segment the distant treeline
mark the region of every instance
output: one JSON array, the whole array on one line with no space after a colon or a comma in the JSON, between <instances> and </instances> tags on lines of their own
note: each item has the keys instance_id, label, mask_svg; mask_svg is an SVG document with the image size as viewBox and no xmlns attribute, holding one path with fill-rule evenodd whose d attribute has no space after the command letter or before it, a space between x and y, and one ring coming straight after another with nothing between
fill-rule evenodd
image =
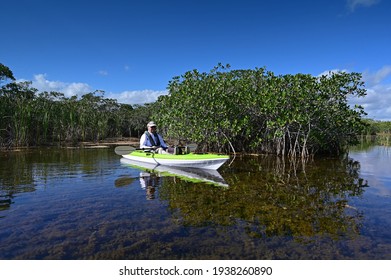
<instances>
[{"instance_id":1,"label":"distant treeline","mask_svg":"<svg viewBox=\"0 0 391 280\"><path fill-rule=\"evenodd\" d=\"M391 121L380 121L369 119L368 119L364 121L367 125L367 126L363 132L364 135L370 135L387 134L391 134Z\"/></svg>"},{"instance_id":2,"label":"distant treeline","mask_svg":"<svg viewBox=\"0 0 391 280\"><path fill-rule=\"evenodd\" d=\"M151 119L158 123L160 130L166 138L184 142L197 142L201 150L224 152L263 152L292 157L305 157L319 153L338 154L350 145L356 143L358 138L369 125L361 118L366 114L360 105L352 108L346 103L349 96L365 96L364 84L361 80L361 74L340 72L317 77L302 74L277 76L263 68L252 70L229 70L229 65L224 66L220 64L208 73L201 73L196 70L187 72L179 77L174 77L168 84L169 94L161 97L154 103L134 107L126 104L119 104L116 100L104 98L104 92L97 91L80 96L65 97L63 93L55 92L39 92L31 86L31 82L15 83L12 71L0 63L0 146L5 147L40 145L54 143L77 143L81 141L97 141L112 137L139 136L145 129L146 123Z\"/></svg>"},{"instance_id":3,"label":"distant treeline","mask_svg":"<svg viewBox=\"0 0 391 280\"><path fill-rule=\"evenodd\" d=\"M44 145L58 143L76 144L81 141L97 141L112 137L133 136L138 137L144 130L150 115L148 109L149 105L132 107L126 104L119 104L116 100L105 98L103 91L96 91L79 97L75 96L67 97L61 92L40 92L36 89L31 87L31 82L16 83L11 70L0 63L0 110L0 147L7 148L11 147Z\"/></svg>"}]
</instances>

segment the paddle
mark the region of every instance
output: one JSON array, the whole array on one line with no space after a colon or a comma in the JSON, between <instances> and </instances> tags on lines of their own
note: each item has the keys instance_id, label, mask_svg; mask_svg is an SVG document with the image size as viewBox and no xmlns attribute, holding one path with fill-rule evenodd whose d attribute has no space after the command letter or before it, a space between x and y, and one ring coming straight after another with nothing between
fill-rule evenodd
<instances>
[{"instance_id":1,"label":"paddle","mask_svg":"<svg viewBox=\"0 0 391 280\"><path fill-rule=\"evenodd\" d=\"M130 185L136 178L130 177L121 177L115 180L115 187L122 187Z\"/></svg>"},{"instance_id":2,"label":"paddle","mask_svg":"<svg viewBox=\"0 0 391 280\"><path fill-rule=\"evenodd\" d=\"M136 150L136 148L129 146L117 146L114 151L118 155L126 155Z\"/></svg>"},{"instance_id":3,"label":"paddle","mask_svg":"<svg viewBox=\"0 0 391 280\"><path fill-rule=\"evenodd\" d=\"M126 155L132 152L132 151L139 150L143 150L145 151L147 149L137 149L133 147L129 146L117 146L114 150L117 155ZM193 143L186 146L189 148L190 152L194 152L196 150L197 146L198 145ZM186 148L184 147L179 147L182 148Z\"/></svg>"}]
</instances>

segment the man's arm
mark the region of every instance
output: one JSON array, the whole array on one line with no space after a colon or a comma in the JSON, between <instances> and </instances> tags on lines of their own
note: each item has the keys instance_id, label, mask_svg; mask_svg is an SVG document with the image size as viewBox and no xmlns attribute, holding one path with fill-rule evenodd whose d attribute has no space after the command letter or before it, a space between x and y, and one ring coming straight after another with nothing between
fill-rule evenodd
<instances>
[{"instance_id":1,"label":"man's arm","mask_svg":"<svg viewBox=\"0 0 391 280\"><path fill-rule=\"evenodd\" d=\"M151 148L147 146L145 146L146 138L146 137L145 133L141 136L140 141L140 149L147 148Z\"/></svg>"},{"instance_id":2,"label":"man's arm","mask_svg":"<svg viewBox=\"0 0 391 280\"><path fill-rule=\"evenodd\" d=\"M163 138L160 134L158 134L159 140L160 141L160 145L164 150L168 148L168 147Z\"/></svg>"}]
</instances>

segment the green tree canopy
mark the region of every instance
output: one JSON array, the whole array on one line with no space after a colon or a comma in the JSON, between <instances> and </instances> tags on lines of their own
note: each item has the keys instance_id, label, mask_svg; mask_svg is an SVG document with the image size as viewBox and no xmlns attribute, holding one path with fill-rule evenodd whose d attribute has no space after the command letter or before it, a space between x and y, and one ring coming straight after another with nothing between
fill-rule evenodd
<instances>
[{"instance_id":1,"label":"green tree canopy","mask_svg":"<svg viewBox=\"0 0 391 280\"><path fill-rule=\"evenodd\" d=\"M347 102L348 96L364 96L366 92L359 73L337 72L319 77L303 74L277 76L263 68L257 68L253 70L229 70L230 66L224 66L220 64L208 73L201 73L197 70L189 71L179 77L175 77L168 83L169 95L160 97L154 118L164 125L168 136L199 143L204 150L228 151L230 146L237 151L274 153L279 155L304 156L321 152L339 153L347 145L354 143L357 135L364 126L361 117L366 114L361 106L351 108Z\"/></svg>"},{"instance_id":2,"label":"green tree canopy","mask_svg":"<svg viewBox=\"0 0 391 280\"><path fill-rule=\"evenodd\" d=\"M0 84L4 81L8 79L15 80L15 79L11 70L6 66L1 63L0 64Z\"/></svg>"}]
</instances>

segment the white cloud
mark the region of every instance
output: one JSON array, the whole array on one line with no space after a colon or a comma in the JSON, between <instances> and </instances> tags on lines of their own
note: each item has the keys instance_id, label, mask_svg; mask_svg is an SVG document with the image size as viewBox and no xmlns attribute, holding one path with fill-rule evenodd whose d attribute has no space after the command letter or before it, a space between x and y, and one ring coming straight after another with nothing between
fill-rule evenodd
<instances>
[{"instance_id":1,"label":"white cloud","mask_svg":"<svg viewBox=\"0 0 391 280\"><path fill-rule=\"evenodd\" d=\"M391 121L391 86L383 85L378 85L367 89L367 95L363 98L358 98L351 101L355 104L362 105L367 113L369 113L367 117L373 119L378 120Z\"/></svg>"},{"instance_id":2,"label":"white cloud","mask_svg":"<svg viewBox=\"0 0 391 280\"><path fill-rule=\"evenodd\" d=\"M329 77L331 75L335 73L342 72L350 72L345 69L342 70L338 69L334 69L332 70L328 70L324 71L317 76L318 77L325 76Z\"/></svg>"},{"instance_id":3,"label":"white cloud","mask_svg":"<svg viewBox=\"0 0 391 280\"><path fill-rule=\"evenodd\" d=\"M366 117L371 119L387 121L391 121L391 83L386 82L388 77L391 77L391 65L387 65L376 71L372 72L368 70L362 73L362 79L365 83L365 85L367 92L367 96L358 98L356 97L348 99L351 106L358 105L363 106L365 111L368 115ZM334 69L325 71L318 75L318 77L324 75L328 76L332 73L341 72L350 72L352 71L344 70Z\"/></svg>"},{"instance_id":4,"label":"white cloud","mask_svg":"<svg viewBox=\"0 0 391 280\"><path fill-rule=\"evenodd\" d=\"M377 120L384 120L391 121L391 84L386 82L387 78L391 76L391 66L388 65L383 67L377 71L373 72L367 71L363 72L363 80L365 83L367 91L367 95L363 98L352 99L351 102L355 104L362 105L365 109L368 114L367 118L371 118Z\"/></svg>"},{"instance_id":5,"label":"white cloud","mask_svg":"<svg viewBox=\"0 0 391 280\"><path fill-rule=\"evenodd\" d=\"M379 70L373 73L367 70L368 71L363 72L363 78L367 83L369 85L376 85L378 84L388 77L391 73L391 66L389 65L385 66L384 66Z\"/></svg>"},{"instance_id":6,"label":"white cloud","mask_svg":"<svg viewBox=\"0 0 391 280\"><path fill-rule=\"evenodd\" d=\"M88 84L84 83L67 83L59 81L50 81L46 79L46 75L44 74L36 74L38 75L34 75L34 79L32 82L32 86L40 91L49 91L47 92L54 91L64 93L66 97L70 97L74 95L80 96L87 93L92 92L93 92L93 90Z\"/></svg>"},{"instance_id":7,"label":"white cloud","mask_svg":"<svg viewBox=\"0 0 391 280\"><path fill-rule=\"evenodd\" d=\"M369 7L374 5L380 2L380 0L347 0L347 6L350 12L354 12L358 7Z\"/></svg>"},{"instance_id":8,"label":"white cloud","mask_svg":"<svg viewBox=\"0 0 391 280\"><path fill-rule=\"evenodd\" d=\"M48 92L52 91L64 93L65 97L70 97L75 95L79 97L87 93L90 93L95 91L91 86L85 83L67 83L59 81L51 81L46 78L46 74L37 74L32 81L32 87L37 89L39 92L48 91ZM144 90L134 90L124 91L120 93L105 93L104 97L115 99L120 103L135 105L136 104L142 104L155 102L159 96L168 94L168 91L159 91L146 89ZM20 79L16 82L22 82L27 81L23 79Z\"/></svg>"},{"instance_id":9,"label":"white cloud","mask_svg":"<svg viewBox=\"0 0 391 280\"><path fill-rule=\"evenodd\" d=\"M113 93L108 94L107 97L110 98L116 99L119 103L130 104L134 105L135 104L142 104L155 102L159 96L163 95L167 95L169 93L166 91L159 91L149 90L145 89L147 90L141 90L125 91L117 94Z\"/></svg>"}]
</instances>

